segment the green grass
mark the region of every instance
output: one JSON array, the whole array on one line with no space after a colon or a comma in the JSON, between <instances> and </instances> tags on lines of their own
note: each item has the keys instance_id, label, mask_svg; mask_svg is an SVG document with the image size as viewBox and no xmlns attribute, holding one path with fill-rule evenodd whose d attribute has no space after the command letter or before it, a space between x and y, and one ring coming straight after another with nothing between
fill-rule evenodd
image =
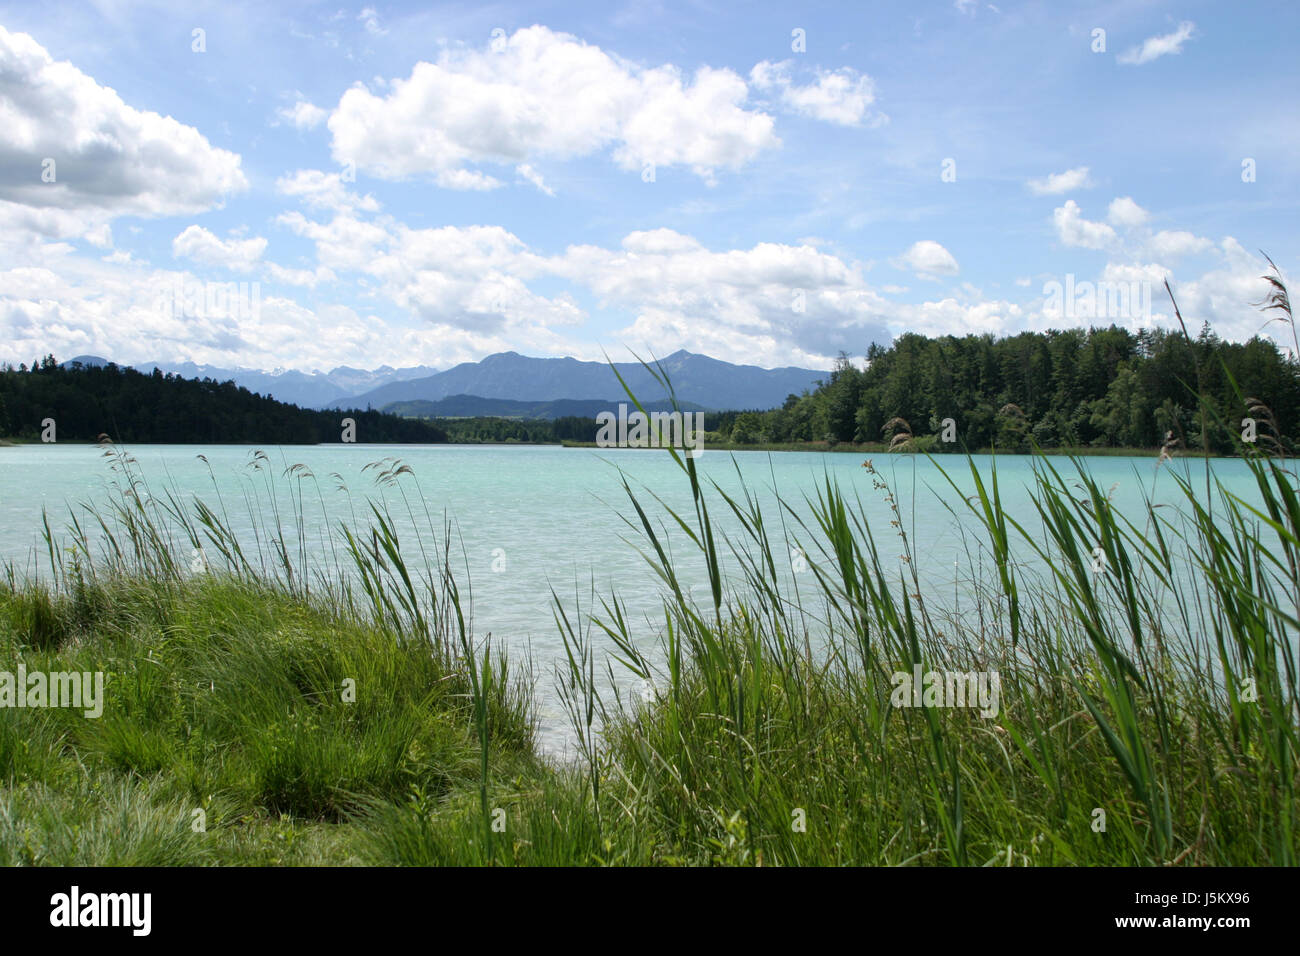
<instances>
[{"instance_id":1,"label":"green grass","mask_svg":"<svg viewBox=\"0 0 1300 956\"><path fill-rule=\"evenodd\" d=\"M65 709L0 709L0 862L11 864L811 865L1295 865L1300 848L1296 758L1300 740L1300 500L1291 463L1243 450L1259 491L1248 503L1187 462L1160 475L1181 488L1181 506L1119 514L1080 459L1036 458L1035 520L1019 523L1002 509L996 467L952 458L953 508L982 530L968 545L971 593L960 611L921 587L898 493L869 465L851 488L827 479L806 499L765 512L747 490L729 496L673 451L692 504L681 514L627 482L628 521L647 566L636 586L664 596L657 646L649 647L616 593L583 610L556 598L553 613L567 652L556 674L579 756L559 766L537 754L533 714L534 676L471 634L453 573L452 528L434 524L412 469L390 459L375 466L380 495L346 517L309 521L311 474L297 465L266 481L254 542L231 533L225 505L151 494L127 455L116 455L120 497L48 534L49 575L0 586L0 669L105 671L108 701L99 720ZM991 719L969 708L895 707L892 675L915 668L998 673L1001 707ZM709 582L703 600L692 599L680 576L688 552L699 554ZM868 524L863 495L881 495L899 519L888 528ZM309 562L304 526L330 528L324 562ZM792 547L807 555L807 572L788 574ZM196 573L186 558L201 546L209 564ZM959 491L959 469L976 493Z\"/></svg>"},{"instance_id":2,"label":"green grass","mask_svg":"<svg viewBox=\"0 0 1300 956\"><path fill-rule=\"evenodd\" d=\"M436 807L479 781L479 742L471 724L475 706L466 676L431 646L395 640L392 635L280 591L217 577L184 584L122 579L92 585L75 600L54 600L37 589L0 591L0 657L12 671L20 657L29 670L106 672L104 716L90 720L74 709L0 709L0 860L9 863L318 863L360 860L354 817L362 807L419 800ZM503 774L536 774L531 717L522 697L503 684L484 697L495 768ZM33 643L31 621L46 620L47 637ZM196 809L206 813L206 833L193 833Z\"/></svg>"}]
</instances>

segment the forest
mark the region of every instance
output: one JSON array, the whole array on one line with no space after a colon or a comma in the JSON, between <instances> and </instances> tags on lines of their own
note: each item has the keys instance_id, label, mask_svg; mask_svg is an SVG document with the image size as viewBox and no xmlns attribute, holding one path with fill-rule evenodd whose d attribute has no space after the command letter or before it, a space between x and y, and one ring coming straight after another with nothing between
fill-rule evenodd
<instances>
[{"instance_id":1,"label":"forest","mask_svg":"<svg viewBox=\"0 0 1300 956\"><path fill-rule=\"evenodd\" d=\"M842 355L828 378L815 392L789 396L781 409L710 415L706 427L734 443L885 442L900 434L916 436L914 446L929 451L995 448L1007 452L1026 452L1032 443L1042 448L1073 447L1157 448L1176 440L1182 448L1203 448L1199 393L1209 396L1205 427L1211 452L1231 452L1247 418L1254 418L1261 443L1277 440L1283 449L1293 451L1300 436L1300 365L1269 340L1257 337L1241 344L1222 341L1206 327L1196 338L1160 330L1133 332L1115 327L1028 333L997 339L990 335L929 337L910 333L898 337L888 348L872 345L861 368ZM954 421L955 440L947 444L937 441L945 418Z\"/></svg>"},{"instance_id":2,"label":"forest","mask_svg":"<svg viewBox=\"0 0 1300 956\"><path fill-rule=\"evenodd\" d=\"M251 392L230 382L181 378L155 370L150 374L115 365L62 367L51 354L30 367L0 367L0 438L36 441L48 436L58 441L76 440L95 441L103 434L115 441L133 443L254 443L283 444L337 443L345 439L343 419L352 419L355 425L349 437L360 443L439 443L448 440L445 431L430 422L401 418L375 411L317 411L304 409ZM53 432L43 423L53 420Z\"/></svg>"}]
</instances>

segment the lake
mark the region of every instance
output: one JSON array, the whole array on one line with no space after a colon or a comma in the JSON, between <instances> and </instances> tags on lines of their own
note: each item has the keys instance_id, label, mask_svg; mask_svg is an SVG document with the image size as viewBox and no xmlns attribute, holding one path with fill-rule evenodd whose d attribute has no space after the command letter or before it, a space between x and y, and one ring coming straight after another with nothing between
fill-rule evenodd
<instances>
[{"instance_id":1,"label":"lake","mask_svg":"<svg viewBox=\"0 0 1300 956\"><path fill-rule=\"evenodd\" d=\"M625 476L654 520L671 521L650 490L686 517L692 514L687 479L665 451L524 446L396 446L340 445L264 448L269 461L254 470L249 446L143 445L128 448L155 497L170 487L178 497L197 496L213 506L221 497L234 525L244 535L252 533L251 513L288 515L286 467L302 463L316 478L304 482L306 539L322 554L325 522L365 517L364 498L382 496L400 516L408 513L399 489L404 489L422 524L426 505L440 534L444 515L455 525L453 568L462 588L471 592L473 631L531 655L538 673L543 746L560 747L568 736L552 690L551 667L564 653L552 613L552 588L571 608L616 591L642 626L646 646L653 646L661 620L659 583L638 552L639 532L623 519L637 520L621 484ZM103 505L114 493L115 474L100 447L68 443L0 447L0 558L29 573L49 569L40 532L43 508L57 531L83 502ZM827 475L859 498L884 556L902 553L886 493L875 487L862 454L706 451L696 462L702 474L733 494L744 484L764 504L770 530L779 537L781 518L772 489L793 505L814 494ZM944 503L961 512L965 506L929 458L884 454L872 456L878 474L894 488L924 583L959 603L972 573L966 557L982 539L972 519L956 520ZM1086 465L1123 513L1140 515L1144 495L1161 504L1182 500L1168 464L1157 470L1155 458L1095 456ZM1031 528L1037 523L1028 492L1033 479L1028 456L997 456L1004 510ZM1243 461L1213 460L1213 474L1231 491L1253 502L1258 493ZM391 456L412 467L424 500L420 503L410 475L393 488L380 489L368 464ZM707 577L681 531L671 536L696 597L708 601ZM967 496L975 491L965 458L950 455L939 460ZM710 500L711 515L729 532L739 532L739 524L716 494ZM1203 462L1179 458L1172 466L1203 483ZM1066 477L1074 473L1067 458L1051 458ZM418 564L419 550L404 536L403 547ZM975 457L987 482L991 458ZM267 480L280 494L268 495Z\"/></svg>"}]
</instances>

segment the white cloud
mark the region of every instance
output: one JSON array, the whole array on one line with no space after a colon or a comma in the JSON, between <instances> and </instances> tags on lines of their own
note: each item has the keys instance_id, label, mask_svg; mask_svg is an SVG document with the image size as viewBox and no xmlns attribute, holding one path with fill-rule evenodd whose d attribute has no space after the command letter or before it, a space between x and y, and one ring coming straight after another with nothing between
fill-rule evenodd
<instances>
[{"instance_id":1,"label":"white cloud","mask_svg":"<svg viewBox=\"0 0 1300 956\"><path fill-rule=\"evenodd\" d=\"M315 288L319 283L334 280L337 276L329 269L319 265L315 270L286 268L275 263L266 263L268 277L275 281L294 286Z\"/></svg>"},{"instance_id":2,"label":"white cloud","mask_svg":"<svg viewBox=\"0 0 1300 956\"><path fill-rule=\"evenodd\" d=\"M330 209L338 211L350 210L377 211L380 204L370 195L361 197L347 189L340 173L327 173L321 170L303 169L276 180L276 188L282 194L300 198L309 207Z\"/></svg>"},{"instance_id":3,"label":"white cloud","mask_svg":"<svg viewBox=\"0 0 1300 956\"><path fill-rule=\"evenodd\" d=\"M113 247L113 241L111 227L108 223L103 223L88 230L83 237L90 244L103 249L109 249Z\"/></svg>"},{"instance_id":4,"label":"white cloud","mask_svg":"<svg viewBox=\"0 0 1300 956\"><path fill-rule=\"evenodd\" d=\"M865 341L882 341L909 329L936 335L974 330L1009 335L1022 328L1047 327L1054 321L1017 303L985 298L979 289L966 283L956 294L938 301L902 302L884 298L907 290L866 284L862 267L807 244L760 243L750 248L711 250L693 236L665 228L628 233L616 249L580 244L553 255L535 253L516 234L497 226L410 228L387 217L366 223L345 212L322 224L288 212L279 221L315 243L324 275L356 273L358 284L439 332L436 358L439 363L475 358L502 347L600 358L583 329L591 318L575 295L590 295L603 315L627 314L628 322L611 333L616 341L662 353L682 348L762 365L824 366L838 351L861 352ZM923 240L894 261L927 277L956 273L958 263L939 243ZM1075 245L1117 238L1108 225L1083 221L1076 205L1060 209ZM1107 266L1107 275L1136 275L1153 282L1167 273L1163 266L1116 262ZM566 282L572 291L541 294L530 287L535 280ZM292 276L270 266L271 277L308 282L305 269Z\"/></svg>"},{"instance_id":5,"label":"white cloud","mask_svg":"<svg viewBox=\"0 0 1300 956\"><path fill-rule=\"evenodd\" d=\"M1149 218L1149 213L1139 205L1130 197L1118 197L1109 204L1107 218L1112 225L1123 228L1133 228L1143 225Z\"/></svg>"},{"instance_id":6,"label":"white cloud","mask_svg":"<svg viewBox=\"0 0 1300 956\"><path fill-rule=\"evenodd\" d=\"M414 328L339 304L312 309L278 293L273 283L306 287L336 278L334 268L292 269L265 262L260 313L251 317L229 310L198 316L160 315L154 303L159 283L198 281L188 273L152 270L124 255L105 261L81 258L59 243L40 247L46 264L0 268L0 357L17 361L50 351L62 356L94 351L124 361L175 359L225 365L319 367L425 363L447 365L507 349L600 359L599 349L583 331L589 316L568 292L542 296L528 286L534 279L563 280L595 297L601 309L627 313L627 323L609 335L613 342L663 354L682 348L755 364L825 367L839 350L860 355L865 343L911 330L931 335L977 333L1011 334L1025 328L1060 327L1060 320L1016 303L986 299L970 284L939 301L899 302L881 297L906 290L866 284L861 266L808 246L760 243L749 248L712 250L691 236L664 228L627 234L617 248L573 245L556 255L539 255L502 227L410 229L391 220L365 224L344 213L324 225L287 213L302 233L315 238L321 258L348 256L345 266L380 303L395 303L421 322ZM1248 306L1263 297L1262 264L1229 238L1220 243L1220 267L1173 287L1188 321L1210 320L1220 335L1241 341L1263 328L1267 317ZM1148 283L1160 311L1165 266L1137 259L1108 262L1101 277L1110 281ZM1173 321L1166 304L1158 322Z\"/></svg>"},{"instance_id":7,"label":"white cloud","mask_svg":"<svg viewBox=\"0 0 1300 956\"><path fill-rule=\"evenodd\" d=\"M36 246L47 241L71 239L82 239L86 241L99 227L106 217L56 209L39 209L0 199L0 248L9 247L5 250L11 254L17 246Z\"/></svg>"},{"instance_id":8,"label":"white cloud","mask_svg":"<svg viewBox=\"0 0 1300 956\"><path fill-rule=\"evenodd\" d=\"M388 31L380 26L378 14L374 8L366 7L361 12L356 19L363 22L364 26L368 33L378 36L385 35Z\"/></svg>"},{"instance_id":9,"label":"white cloud","mask_svg":"<svg viewBox=\"0 0 1300 956\"><path fill-rule=\"evenodd\" d=\"M1003 301L988 301L973 303L963 303L951 297L943 300L901 305L897 309L893 324L898 332L913 331L929 336L979 334L1007 335L1024 327L1027 316L1021 306Z\"/></svg>"},{"instance_id":10,"label":"white cloud","mask_svg":"<svg viewBox=\"0 0 1300 956\"><path fill-rule=\"evenodd\" d=\"M1182 21L1174 32L1149 38L1139 47L1134 47L1117 57L1117 62L1130 65L1142 65L1165 55L1182 53L1183 44L1194 35L1195 27L1194 22Z\"/></svg>"},{"instance_id":11,"label":"white cloud","mask_svg":"<svg viewBox=\"0 0 1300 956\"><path fill-rule=\"evenodd\" d=\"M324 122L329 115L328 111L305 100L299 100L294 106L283 108L278 111L280 116L286 119L298 129L312 129Z\"/></svg>"},{"instance_id":12,"label":"white cloud","mask_svg":"<svg viewBox=\"0 0 1300 956\"><path fill-rule=\"evenodd\" d=\"M1083 220L1080 208L1074 200L1067 200L1064 206L1056 208L1053 213L1053 219L1058 238L1064 245L1092 249L1102 249L1114 244L1117 238L1115 231L1108 224Z\"/></svg>"},{"instance_id":13,"label":"white cloud","mask_svg":"<svg viewBox=\"0 0 1300 956\"><path fill-rule=\"evenodd\" d=\"M709 182L719 168L737 169L778 144L771 116L744 107L748 92L745 81L731 70L702 67L688 80L671 64L647 70L618 60L597 47L538 25L515 32L501 50L444 50L437 63L419 62L407 79L394 79L386 95L377 95L359 83L344 94L329 120L334 157L389 179L429 176L448 189L482 189L500 185L494 177L469 167L479 163L518 166L540 158L571 158L612 150L613 159L624 169L639 171L645 164L686 166Z\"/></svg>"},{"instance_id":14,"label":"white cloud","mask_svg":"<svg viewBox=\"0 0 1300 956\"><path fill-rule=\"evenodd\" d=\"M436 177L436 182L444 188L467 191L486 191L498 188L502 185L500 180L476 170L453 169L440 171Z\"/></svg>"},{"instance_id":15,"label":"white cloud","mask_svg":"<svg viewBox=\"0 0 1300 956\"><path fill-rule=\"evenodd\" d=\"M1187 231L1160 231L1150 238L1145 245L1147 253L1157 259L1174 259L1197 253L1203 253L1215 248L1214 243L1206 238L1198 237Z\"/></svg>"},{"instance_id":16,"label":"white cloud","mask_svg":"<svg viewBox=\"0 0 1300 956\"><path fill-rule=\"evenodd\" d=\"M259 259L267 246L267 239L260 237L244 240L235 239L223 240L199 225L191 225L174 238L172 245L173 255L179 258L189 258L206 265L218 266L238 271L249 271Z\"/></svg>"},{"instance_id":17,"label":"white cloud","mask_svg":"<svg viewBox=\"0 0 1300 956\"><path fill-rule=\"evenodd\" d=\"M373 223L360 220L349 211L338 212L329 224L307 219L301 212L293 211L279 215L276 221L298 235L315 242L318 264L339 271L359 271L389 243L391 237L386 229Z\"/></svg>"},{"instance_id":18,"label":"white cloud","mask_svg":"<svg viewBox=\"0 0 1300 956\"><path fill-rule=\"evenodd\" d=\"M55 210L72 211L92 225L123 214L150 217L197 213L219 205L227 194L248 187L237 154L214 147L194 128L153 112L137 110L125 104L114 90L102 86L68 62L57 62L30 35L0 29L0 179L0 199L51 212L49 229L61 230ZM55 182L42 182L43 162L53 159Z\"/></svg>"},{"instance_id":19,"label":"white cloud","mask_svg":"<svg viewBox=\"0 0 1300 956\"><path fill-rule=\"evenodd\" d=\"M890 261L898 268L909 269L922 278L934 279L940 276L952 276L959 272L958 262L947 249L937 242L930 240L923 240L915 243L897 259Z\"/></svg>"},{"instance_id":20,"label":"white cloud","mask_svg":"<svg viewBox=\"0 0 1300 956\"><path fill-rule=\"evenodd\" d=\"M1162 264L1154 262L1108 262L1101 273L1102 281L1113 283L1145 283L1152 289L1160 289L1163 296L1163 282L1171 276L1170 270Z\"/></svg>"},{"instance_id":21,"label":"white cloud","mask_svg":"<svg viewBox=\"0 0 1300 956\"><path fill-rule=\"evenodd\" d=\"M752 67L749 80L758 90L778 92L781 104L793 112L823 121L846 126L859 126L869 118L875 124L888 119L881 114L871 114L870 109L876 98L874 84L870 77L847 67L831 71L817 69L815 83L800 85L793 83L791 71L793 61L788 60L778 63L763 61Z\"/></svg>"},{"instance_id":22,"label":"white cloud","mask_svg":"<svg viewBox=\"0 0 1300 956\"><path fill-rule=\"evenodd\" d=\"M111 249L114 231L71 210L39 210L0 199L0 357L97 351L120 359L167 358L256 366L331 367L425 362L444 365L505 349L601 358L589 324L598 313L606 345L623 344L663 355L680 347L756 364L824 367L839 350L860 355L867 344L910 329L930 334L1011 333L1049 321L1032 307L986 298L975 285L950 283L939 301L899 302L907 287L866 283L871 263L854 262L824 239L758 243L738 248L710 248L692 235L664 228L630 232L612 246L579 245L542 254L502 225L412 228L383 213L373 196L357 196L340 173L302 168L277 179L276 189L301 204L276 222L314 245L316 257L287 266L265 260L266 240L234 231L221 238L196 224L175 237L174 254L250 273L264 282L261 316L221 314L180 322L149 312L150 282L184 273L157 273L125 251L106 256L80 243ZM1053 222L1062 245L1111 252L1104 277L1158 284L1168 272L1163 263L1194 253L1215 254L1210 242L1187 232L1143 229L1151 216L1128 196L1111 201L1104 222L1088 222L1073 199L1054 212ZM1265 320L1248 306L1260 298L1259 267L1233 240L1223 240L1217 271L1174 287L1190 323L1208 317L1222 334L1252 334ZM957 261L939 242L924 239L889 261L926 279L961 274ZM443 165L433 174L456 182L497 184L470 160ZM328 297L351 294L357 302L310 308L292 297L337 280ZM501 163L506 173L545 192L550 190L532 162ZM599 139L613 153L627 139ZM1082 171L1083 167L1046 178L1044 184Z\"/></svg>"},{"instance_id":23,"label":"white cloud","mask_svg":"<svg viewBox=\"0 0 1300 956\"><path fill-rule=\"evenodd\" d=\"M547 272L547 260L528 251L518 237L498 226L411 228L386 216L375 222L362 221L345 210L326 223L311 221L298 212L285 213L277 221L316 243L317 259L332 278L341 273L355 273L357 284L392 303L407 314L466 342L491 342L500 347L517 348L524 342L545 343L547 348L574 348L572 343L561 344L555 329L581 324L587 316L566 291L549 297L532 292L526 282Z\"/></svg>"},{"instance_id":24,"label":"white cloud","mask_svg":"<svg viewBox=\"0 0 1300 956\"><path fill-rule=\"evenodd\" d=\"M363 367L436 361L452 336L436 328L405 329L339 304L310 309L263 284L256 316L242 315L239 308L205 308L201 314L158 308L160 290L173 288L180 281L186 289L201 281L189 272L149 269L136 262L87 260L76 257L49 267L0 268L0 360L25 361L50 352L61 358L84 353L101 354L126 364L160 360L257 367L333 368L341 364ZM492 345L509 347L505 342L455 341L458 351Z\"/></svg>"},{"instance_id":25,"label":"white cloud","mask_svg":"<svg viewBox=\"0 0 1300 956\"><path fill-rule=\"evenodd\" d=\"M533 185L540 191L549 196L555 196L554 190L547 185L541 175L530 164L520 164L516 169L516 173L522 178Z\"/></svg>"},{"instance_id":26,"label":"white cloud","mask_svg":"<svg viewBox=\"0 0 1300 956\"><path fill-rule=\"evenodd\" d=\"M667 352L681 348L767 365L808 364L823 367L838 351L861 352L869 341L890 339L890 316L897 307L866 285L859 267L807 245L759 243L748 249L710 250L693 237L663 228L627 234L618 250L586 245L569 247L562 256L543 263L546 270L591 290L601 308L629 311L635 318L617 332L618 340L641 349L646 343Z\"/></svg>"},{"instance_id":27,"label":"white cloud","mask_svg":"<svg viewBox=\"0 0 1300 956\"><path fill-rule=\"evenodd\" d=\"M1203 319L1208 319L1217 335L1235 341L1244 341L1256 334L1268 336L1284 348L1294 350L1289 329L1277 324L1267 324L1274 313L1266 313L1252 306L1263 300L1269 288L1261 278L1268 266L1262 259L1248 253L1231 235L1218 243L1223 265L1189 281L1174 284L1174 292L1183 315L1198 324Z\"/></svg>"},{"instance_id":28,"label":"white cloud","mask_svg":"<svg viewBox=\"0 0 1300 956\"><path fill-rule=\"evenodd\" d=\"M1089 180L1089 167L1081 166L1056 174L1052 174L1044 178L1028 180L1027 184L1030 191L1037 195L1055 195L1078 189L1089 188L1094 184Z\"/></svg>"},{"instance_id":29,"label":"white cloud","mask_svg":"<svg viewBox=\"0 0 1300 956\"><path fill-rule=\"evenodd\" d=\"M498 226L446 227L413 229L397 224L383 247L361 266L364 271L380 280L385 295L420 319L480 334L499 334L512 328L578 325L586 316L566 293L550 298L531 292L525 281L544 269L544 260L528 252L519 237Z\"/></svg>"}]
</instances>

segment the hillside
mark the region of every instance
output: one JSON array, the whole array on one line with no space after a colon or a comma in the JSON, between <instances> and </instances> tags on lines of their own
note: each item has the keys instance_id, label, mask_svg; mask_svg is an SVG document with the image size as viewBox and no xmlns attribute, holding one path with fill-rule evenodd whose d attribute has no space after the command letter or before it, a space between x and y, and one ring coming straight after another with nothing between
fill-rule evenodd
<instances>
[{"instance_id":1,"label":"hillside","mask_svg":"<svg viewBox=\"0 0 1300 956\"><path fill-rule=\"evenodd\" d=\"M53 420L56 440L95 441L102 433L117 441L137 443L239 443L304 444L341 442L343 435L342 418L354 418L356 442L438 443L446 441L446 432L432 424L371 411L346 413L308 410L253 393L232 383L180 378L157 370L150 375L111 364L61 366L49 355L33 369L7 367L0 371L0 437L34 440L42 438L46 420Z\"/></svg>"}]
</instances>

